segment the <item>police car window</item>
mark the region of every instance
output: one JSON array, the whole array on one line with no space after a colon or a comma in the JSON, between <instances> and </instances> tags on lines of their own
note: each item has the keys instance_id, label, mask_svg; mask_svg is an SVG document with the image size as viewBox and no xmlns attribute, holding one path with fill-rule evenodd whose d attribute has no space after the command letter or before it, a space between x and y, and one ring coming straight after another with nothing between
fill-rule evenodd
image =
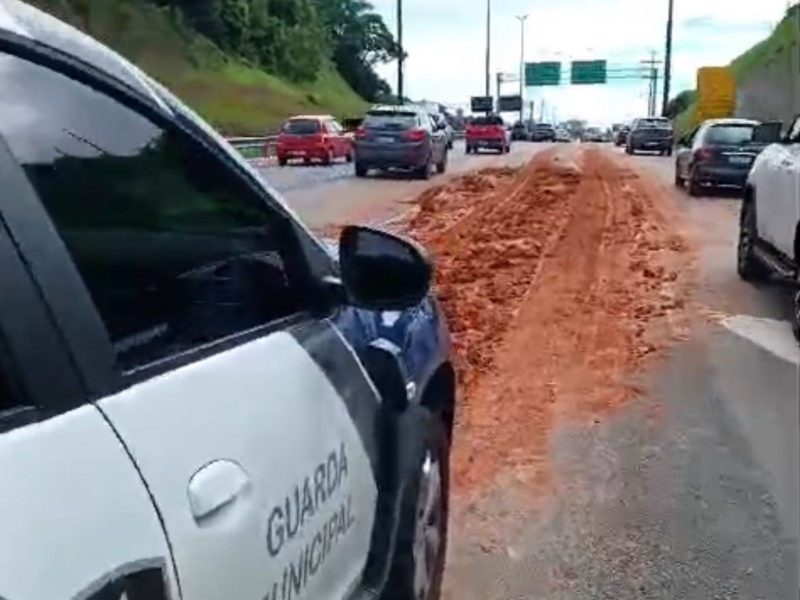
<instances>
[{"instance_id":1,"label":"police car window","mask_svg":"<svg viewBox=\"0 0 800 600\"><path fill-rule=\"evenodd\" d=\"M0 55L0 133L24 168L72 256L108 330L121 368L130 370L267 323L296 312L298 306L279 251L273 216L265 206L203 150L105 95L50 70L10 56Z\"/></svg>"}]
</instances>

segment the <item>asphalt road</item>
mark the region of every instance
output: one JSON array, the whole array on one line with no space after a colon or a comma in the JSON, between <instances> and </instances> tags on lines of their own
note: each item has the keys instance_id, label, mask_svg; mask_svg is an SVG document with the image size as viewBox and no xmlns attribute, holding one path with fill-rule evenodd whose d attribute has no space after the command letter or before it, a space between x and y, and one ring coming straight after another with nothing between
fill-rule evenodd
<instances>
[{"instance_id":1,"label":"asphalt road","mask_svg":"<svg viewBox=\"0 0 800 600\"><path fill-rule=\"evenodd\" d=\"M282 168L276 165L260 169L262 175L283 197L287 203L309 227L316 229L346 221L376 222L389 219L404 209L403 201L411 199L429 187L439 185L451 177L468 171L490 167L517 166L524 164L536 153L550 146L549 144L514 143L510 154L483 153L479 155L466 155L463 142L457 142L449 156L448 171L443 175L433 175L429 181L414 180L410 175L399 173L379 173L373 172L367 179L355 179L352 165L343 162L329 166L293 164Z\"/></svg>"},{"instance_id":2,"label":"asphalt road","mask_svg":"<svg viewBox=\"0 0 800 600\"><path fill-rule=\"evenodd\" d=\"M501 475L490 493L457 516L452 532L447 598L514 599L783 599L798 598L798 513L800 354L788 322L789 294L784 290L741 283L734 270L739 200L721 195L696 199L673 187L672 158L651 156L623 158L640 175L674 195L698 242L699 289L696 300L702 317L659 366L643 377L644 397L589 427L564 420L551 435L550 456L557 479L554 500L532 509L510 502L508 490L514 488L513 474ZM480 547L462 523L516 513L517 529L506 533L501 549Z\"/></svg>"}]
</instances>

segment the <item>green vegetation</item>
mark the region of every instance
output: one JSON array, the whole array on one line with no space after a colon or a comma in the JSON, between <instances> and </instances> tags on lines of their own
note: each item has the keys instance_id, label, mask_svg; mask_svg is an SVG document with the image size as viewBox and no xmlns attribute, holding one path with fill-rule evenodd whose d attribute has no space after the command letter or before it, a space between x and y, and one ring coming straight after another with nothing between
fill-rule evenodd
<instances>
[{"instance_id":1,"label":"green vegetation","mask_svg":"<svg viewBox=\"0 0 800 600\"><path fill-rule=\"evenodd\" d=\"M397 47L381 18L371 12L371 5L360 0L28 0L34 4L81 29L120 52L173 91L222 131L231 135L258 135L275 128L286 116L299 113L329 113L342 117L361 114L369 101L387 100L389 88L372 70L377 63L397 57Z\"/></svg>"},{"instance_id":2,"label":"green vegetation","mask_svg":"<svg viewBox=\"0 0 800 600\"><path fill-rule=\"evenodd\" d=\"M752 73L760 68L777 53L785 49L798 40L796 8L789 11L768 37L746 51L731 62L730 66L737 82L743 81ZM695 90L687 90L678 95L672 102L676 102L682 95L691 94L691 96L684 96L684 100L691 97L691 102L680 110L669 116L675 116L675 128L679 135L687 134L695 125L696 94Z\"/></svg>"}]
</instances>

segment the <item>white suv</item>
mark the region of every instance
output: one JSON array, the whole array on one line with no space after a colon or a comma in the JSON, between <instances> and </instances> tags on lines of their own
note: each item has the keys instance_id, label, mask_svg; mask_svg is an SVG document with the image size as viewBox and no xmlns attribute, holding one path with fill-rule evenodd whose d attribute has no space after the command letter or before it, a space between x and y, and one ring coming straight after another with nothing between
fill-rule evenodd
<instances>
[{"instance_id":1,"label":"white suv","mask_svg":"<svg viewBox=\"0 0 800 600\"><path fill-rule=\"evenodd\" d=\"M742 205L738 248L737 269L741 277L747 281L770 277L795 288L793 328L800 340L800 116L793 123L784 139L767 147L756 159L749 174Z\"/></svg>"}]
</instances>

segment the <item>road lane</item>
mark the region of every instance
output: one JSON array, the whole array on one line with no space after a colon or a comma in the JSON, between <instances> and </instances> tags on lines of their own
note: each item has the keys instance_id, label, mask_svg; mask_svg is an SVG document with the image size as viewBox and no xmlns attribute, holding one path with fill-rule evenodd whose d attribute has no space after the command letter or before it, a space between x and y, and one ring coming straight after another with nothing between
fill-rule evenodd
<instances>
[{"instance_id":1,"label":"road lane","mask_svg":"<svg viewBox=\"0 0 800 600\"><path fill-rule=\"evenodd\" d=\"M352 164L339 163L328 167L298 164L285 167L271 166L259 169L261 174L283 197L288 204L309 227L316 229L346 221L378 222L393 218L407 207L404 203L430 187L440 185L456 175L481 168L507 166L518 167L527 163L536 153L553 146L549 144L514 143L510 154L483 153L478 155L466 155L463 142L457 142L450 153L448 169L444 176L434 174L429 181L414 180L410 175L400 173L374 174L364 179L355 178Z\"/></svg>"}]
</instances>

